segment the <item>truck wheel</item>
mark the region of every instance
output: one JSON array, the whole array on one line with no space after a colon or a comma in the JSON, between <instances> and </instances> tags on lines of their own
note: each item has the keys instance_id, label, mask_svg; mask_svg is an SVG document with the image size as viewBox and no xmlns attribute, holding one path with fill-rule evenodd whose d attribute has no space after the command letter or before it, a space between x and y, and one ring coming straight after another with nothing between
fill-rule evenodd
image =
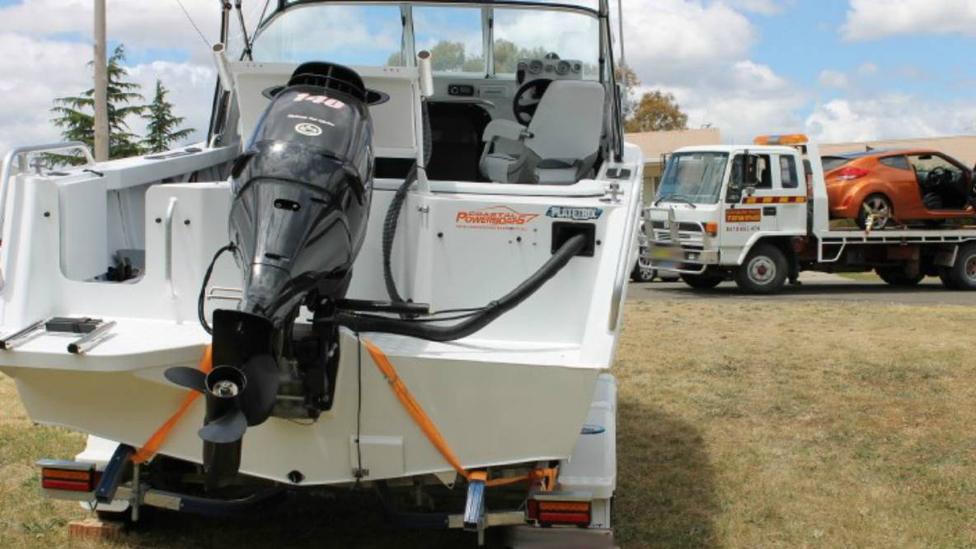
<instances>
[{"instance_id":1,"label":"truck wheel","mask_svg":"<svg viewBox=\"0 0 976 549\"><path fill-rule=\"evenodd\" d=\"M910 287L917 286L925 277L924 273L919 273L914 276L909 276L901 265L894 267L880 267L876 269L876 273L883 281L892 286L901 287Z\"/></svg>"},{"instance_id":2,"label":"truck wheel","mask_svg":"<svg viewBox=\"0 0 976 549\"><path fill-rule=\"evenodd\" d=\"M783 287L787 279L789 268L786 257L778 247L768 244L759 244L751 252L742 266L738 268L735 274L735 280L740 289L748 293L768 295L779 292Z\"/></svg>"},{"instance_id":3,"label":"truck wheel","mask_svg":"<svg viewBox=\"0 0 976 549\"><path fill-rule=\"evenodd\" d=\"M640 283L652 282L657 275L657 271L641 259L638 260L631 275L632 281Z\"/></svg>"},{"instance_id":4,"label":"truck wheel","mask_svg":"<svg viewBox=\"0 0 976 549\"><path fill-rule=\"evenodd\" d=\"M946 286L953 289L969 291L976 290L976 243L970 243L960 247L955 264L951 267L946 269L943 281Z\"/></svg>"},{"instance_id":5,"label":"truck wheel","mask_svg":"<svg viewBox=\"0 0 976 549\"><path fill-rule=\"evenodd\" d=\"M862 229L866 229L869 215L874 215L874 221L872 225L872 230L879 230L887 228L893 222L893 208L889 199L885 196L881 194L874 194L867 197L863 202L856 221L858 226Z\"/></svg>"},{"instance_id":6,"label":"truck wheel","mask_svg":"<svg viewBox=\"0 0 976 549\"><path fill-rule=\"evenodd\" d=\"M706 274L697 275L689 274L681 274L680 277L682 281L692 288L702 290L714 289L716 287L724 281L724 277L719 275L706 273Z\"/></svg>"}]
</instances>

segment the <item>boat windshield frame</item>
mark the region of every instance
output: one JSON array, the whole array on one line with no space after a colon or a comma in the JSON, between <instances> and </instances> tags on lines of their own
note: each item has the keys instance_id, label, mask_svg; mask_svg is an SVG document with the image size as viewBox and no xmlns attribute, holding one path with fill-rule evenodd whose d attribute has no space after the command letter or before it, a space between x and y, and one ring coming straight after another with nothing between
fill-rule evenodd
<instances>
[{"instance_id":1,"label":"boat windshield frame","mask_svg":"<svg viewBox=\"0 0 976 549\"><path fill-rule=\"evenodd\" d=\"M567 2L544 2L533 0L416 0L412 1L396 0L277 0L275 10L269 14L268 19L275 14L297 6L313 4L400 4L425 5L447 4L455 6L460 6L522 8L534 8L563 11L574 11L596 17L600 17L600 10L577 3ZM598 0L599 5L605 0Z\"/></svg>"},{"instance_id":2,"label":"boat windshield frame","mask_svg":"<svg viewBox=\"0 0 976 549\"><path fill-rule=\"evenodd\" d=\"M269 0L274 6L264 16L251 34L249 46L281 15L292 10L315 5L350 5L355 6L382 5L396 5L400 7L405 30L401 53L414 49L412 7L433 6L470 7L481 8L488 15L496 8L568 12L590 17L598 21L598 77L598 81L605 86L613 98L610 128L612 135L612 152L615 161L622 162L624 154L623 108L621 93L617 81L613 37L614 29L611 23L609 0L595 0L596 8L572 2L580 0L547 1L529 0ZM227 43L231 22L231 2L222 1L223 15L221 19L221 41ZM494 21L487 15L486 52L490 54L493 26L489 21ZM412 54L403 56L409 66L415 66L416 60ZM493 62L489 61L487 78L494 78ZM245 48L242 60L249 54L249 48Z\"/></svg>"}]
</instances>

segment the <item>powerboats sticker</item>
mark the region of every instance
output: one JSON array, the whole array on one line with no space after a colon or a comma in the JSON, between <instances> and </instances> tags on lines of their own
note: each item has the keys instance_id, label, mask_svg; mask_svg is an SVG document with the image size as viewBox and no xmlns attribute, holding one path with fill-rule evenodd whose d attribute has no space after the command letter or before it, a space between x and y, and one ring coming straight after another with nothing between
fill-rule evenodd
<instances>
[{"instance_id":1,"label":"powerboats sticker","mask_svg":"<svg viewBox=\"0 0 976 549\"><path fill-rule=\"evenodd\" d=\"M456 223L459 228L467 228L497 230L524 230L524 227L534 221L540 215L529 213L523 213L507 206L499 205L471 211L459 211L456 216Z\"/></svg>"}]
</instances>

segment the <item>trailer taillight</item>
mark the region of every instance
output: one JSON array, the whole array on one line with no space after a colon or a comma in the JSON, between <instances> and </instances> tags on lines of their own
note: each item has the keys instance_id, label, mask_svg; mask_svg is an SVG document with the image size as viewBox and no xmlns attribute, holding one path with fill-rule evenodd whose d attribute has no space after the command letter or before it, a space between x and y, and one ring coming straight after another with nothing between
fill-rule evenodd
<instances>
[{"instance_id":1,"label":"trailer taillight","mask_svg":"<svg viewBox=\"0 0 976 549\"><path fill-rule=\"evenodd\" d=\"M844 181L849 181L858 179L868 175L869 171L861 168L853 167L845 167L833 173L831 177Z\"/></svg>"},{"instance_id":2,"label":"trailer taillight","mask_svg":"<svg viewBox=\"0 0 976 549\"><path fill-rule=\"evenodd\" d=\"M42 467L41 472L41 485L43 489L80 492L93 492L100 479L100 473L96 471L94 465L87 468L76 468Z\"/></svg>"},{"instance_id":3,"label":"trailer taillight","mask_svg":"<svg viewBox=\"0 0 976 549\"><path fill-rule=\"evenodd\" d=\"M592 507L591 501L565 499L557 499L559 495L547 494L544 499L530 498L527 503L527 518L544 526L561 525L587 526L591 523Z\"/></svg>"}]
</instances>

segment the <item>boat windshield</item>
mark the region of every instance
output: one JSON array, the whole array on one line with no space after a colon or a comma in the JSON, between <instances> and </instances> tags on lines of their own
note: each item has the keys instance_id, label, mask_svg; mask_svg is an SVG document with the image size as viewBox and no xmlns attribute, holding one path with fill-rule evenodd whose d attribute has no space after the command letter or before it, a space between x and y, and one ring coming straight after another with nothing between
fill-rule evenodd
<instances>
[{"instance_id":1,"label":"boat windshield","mask_svg":"<svg viewBox=\"0 0 976 549\"><path fill-rule=\"evenodd\" d=\"M354 66L409 66L419 50L430 50L435 72L468 74L474 77L496 76L514 78L519 59L541 59L553 53L564 59L581 61L585 78L599 79L600 37L599 20L586 10L567 10L556 3L589 7L597 1L561 2L539 2L530 6L514 2L492 6L473 3L419 3L375 2L363 3L303 2L299 0L287 3L263 23L254 40L253 57L254 61L297 63L313 60L324 60ZM489 43L492 51L487 56L486 47Z\"/></svg>"},{"instance_id":2,"label":"boat windshield","mask_svg":"<svg viewBox=\"0 0 976 549\"><path fill-rule=\"evenodd\" d=\"M672 202L696 204L714 204L718 203L728 160L728 153L702 152L691 152L674 154L668 163L658 191L658 201L663 202Z\"/></svg>"}]
</instances>

